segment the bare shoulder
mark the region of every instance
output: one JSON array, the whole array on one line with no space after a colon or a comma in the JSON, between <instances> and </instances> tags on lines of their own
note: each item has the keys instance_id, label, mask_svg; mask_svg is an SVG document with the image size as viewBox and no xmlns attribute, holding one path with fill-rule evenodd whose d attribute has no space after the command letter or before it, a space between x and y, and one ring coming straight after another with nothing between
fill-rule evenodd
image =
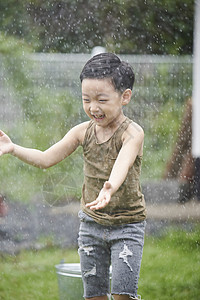
<instances>
[{"instance_id":1,"label":"bare shoulder","mask_svg":"<svg viewBox=\"0 0 200 300\"><path fill-rule=\"evenodd\" d=\"M127 145L129 144L131 148L133 147L138 150L137 151L138 155L143 155L143 150L144 136L144 132L141 126L136 123L132 121L122 136L122 140L124 145L126 144Z\"/></svg>"},{"instance_id":2,"label":"bare shoulder","mask_svg":"<svg viewBox=\"0 0 200 300\"><path fill-rule=\"evenodd\" d=\"M86 121L86 122L81 123L75 126L71 129L76 136L79 141L80 144L82 144L84 140L85 134L88 127L90 121Z\"/></svg>"},{"instance_id":3,"label":"bare shoulder","mask_svg":"<svg viewBox=\"0 0 200 300\"><path fill-rule=\"evenodd\" d=\"M125 132L124 133L122 139L123 137L123 140L128 138L129 140L131 136L133 139L134 137L134 139L139 141L143 141L144 137L144 131L140 125L135 122L132 121L129 125Z\"/></svg>"},{"instance_id":4,"label":"bare shoulder","mask_svg":"<svg viewBox=\"0 0 200 300\"><path fill-rule=\"evenodd\" d=\"M144 135L144 131L142 127L138 124L136 122L132 121L129 126L128 129L136 130L138 133Z\"/></svg>"}]
</instances>

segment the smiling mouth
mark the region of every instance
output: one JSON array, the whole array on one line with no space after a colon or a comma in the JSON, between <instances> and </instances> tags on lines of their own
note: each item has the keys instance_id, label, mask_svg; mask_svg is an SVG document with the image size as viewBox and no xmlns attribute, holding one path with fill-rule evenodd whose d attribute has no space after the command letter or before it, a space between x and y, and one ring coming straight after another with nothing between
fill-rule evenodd
<instances>
[{"instance_id":1,"label":"smiling mouth","mask_svg":"<svg viewBox=\"0 0 200 300\"><path fill-rule=\"evenodd\" d=\"M105 115L92 115L96 120L100 120L104 119Z\"/></svg>"}]
</instances>

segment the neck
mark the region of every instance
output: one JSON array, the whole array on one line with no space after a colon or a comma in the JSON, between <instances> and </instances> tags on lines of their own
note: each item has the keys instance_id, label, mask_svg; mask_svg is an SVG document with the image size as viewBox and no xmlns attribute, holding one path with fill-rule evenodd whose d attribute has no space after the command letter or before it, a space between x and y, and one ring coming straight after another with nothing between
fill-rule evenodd
<instances>
[{"instance_id":1,"label":"neck","mask_svg":"<svg viewBox=\"0 0 200 300\"><path fill-rule=\"evenodd\" d=\"M126 118L123 114L123 118L118 119L115 123L113 121L111 126L108 126L104 127L96 125L95 128L95 133L96 139L98 143L102 143L105 142L110 139L111 136L117 131L121 124L125 121Z\"/></svg>"}]
</instances>

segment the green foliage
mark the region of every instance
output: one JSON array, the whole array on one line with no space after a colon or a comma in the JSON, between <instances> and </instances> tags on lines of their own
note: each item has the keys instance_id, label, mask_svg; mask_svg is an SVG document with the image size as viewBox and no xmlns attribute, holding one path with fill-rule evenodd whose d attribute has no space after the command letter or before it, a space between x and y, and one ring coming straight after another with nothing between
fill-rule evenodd
<instances>
[{"instance_id":1,"label":"green foliage","mask_svg":"<svg viewBox=\"0 0 200 300\"><path fill-rule=\"evenodd\" d=\"M25 136L30 133L31 138L34 132L30 130L36 130L35 137L36 144L42 146L42 148L47 146L47 140L48 144L52 144L61 139L66 133L72 127L78 123L81 117L81 101L80 103L73 97L67 92L53 93L50 89L42 88L41 90L35 91L34 96L30 99L26 99L24 105L24 111L25 117L24 124L24 128L26 132ZM26 128L30 125L30 129ZM23 134L25 133L23 130Z\"/></svg>"},{"instance_id":2,"label":"green foliage","mask_svg":"<svg viewBox=\"0 0 200 300\"><path fill-rule=\"evenodd\" d=\"M29 1L25 0L9 0L5 1L0 1L0 9L1 13L0 24L0 30L2 30L6 35L7 36L12 35L24 37L22 36L29 31L29 28L27 28L26 18L27 14L26 5L27 5Z\"/></svg>"},{"instance_id":3,"label":"green foliage","mask_svg":"<svg viewBox=\"0 0 200 300\"><path fill-rule=\"evenodd\" d=\"M178 1L164 0L135 1L129 0L125 1L117 0L97 0L93 1L61 0L30 1L26 0L21 1L9 0L0 3L0 9L2 16L0 23L0 29L8 34L17 36L26 40L26 42L32 45L36 51L45 52L90 52L93 47L99 45L104 46L110 51L114 51L119 53L166 54L192 54L192 48L193 25L194 5L194 0L176 0Z\"/></svg>"},{"instance_id":4,"label":"green foliage","mask_svg":"<svg viewBox=\"0 0 200 300\"><path fill-rule=\"evenodd\" d=\"M13 36L8 36L3 32L0 31L0 61L2 69L4 73L4 82L13 86L17 94L19 91L24 92L28 88L29 82L26 74L26 70L28 66L27 54L30 53L31 49L24 41Z\"/></svg>"},{"instance_id":5,"label":"green foliage","mask_svg":"<svg viewBox=\"0 0 200 300\"><path fill-rule=\"evenodd\" d=\"M183 106L179 104L175 101L173 100L169 100L169 101L164 104L166 105L161 106L161 107L154 117L152 121L153 123L150 130L152 134L151 145L155 152L156 151L160 151L161 146L165 149L170 149L171 143L175 140L180 124L182 114L181 112L183 108Z\"/></svg>"},{"instance_id":6,"label":"green foliage","mask_svg":"<svg viewBox=\"0 0 200 300\"><path fill-rule=\"evenodd\" d=\"M174 147L181 120L182 115L183 111L183 105L174 100L169 100L162 106L157 106L157 110L151 115L150 119L148 118L145 123L145 133L144 154L142 172L142 180L161 179L164 173L167 161L171 154Z\"/></svg>"}]
</instances>

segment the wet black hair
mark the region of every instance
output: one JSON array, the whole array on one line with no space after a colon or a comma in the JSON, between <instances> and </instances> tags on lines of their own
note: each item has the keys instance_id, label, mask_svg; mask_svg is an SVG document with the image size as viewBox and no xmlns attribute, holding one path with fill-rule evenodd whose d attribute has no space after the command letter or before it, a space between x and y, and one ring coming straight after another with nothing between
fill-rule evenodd
<instances>
[{"instance_id":1,"label":"wet black hair","mask_svg":"<svg viewBox=\"0 0 200 300\"><path fill-rule=\"evenodd\" d=\"M120 60L120 58L116 55L112 53L102 53L92 57L90 60L89 59L83 68L83 69L80 75L80 79L82 83L83 79L89 78L94 79L99 79L110 78L116 90L122 92L127 89L131 89L132 90L135 78L135 76L132 68L129 64L125 62Z\"/></svg>"}]
</instances>

